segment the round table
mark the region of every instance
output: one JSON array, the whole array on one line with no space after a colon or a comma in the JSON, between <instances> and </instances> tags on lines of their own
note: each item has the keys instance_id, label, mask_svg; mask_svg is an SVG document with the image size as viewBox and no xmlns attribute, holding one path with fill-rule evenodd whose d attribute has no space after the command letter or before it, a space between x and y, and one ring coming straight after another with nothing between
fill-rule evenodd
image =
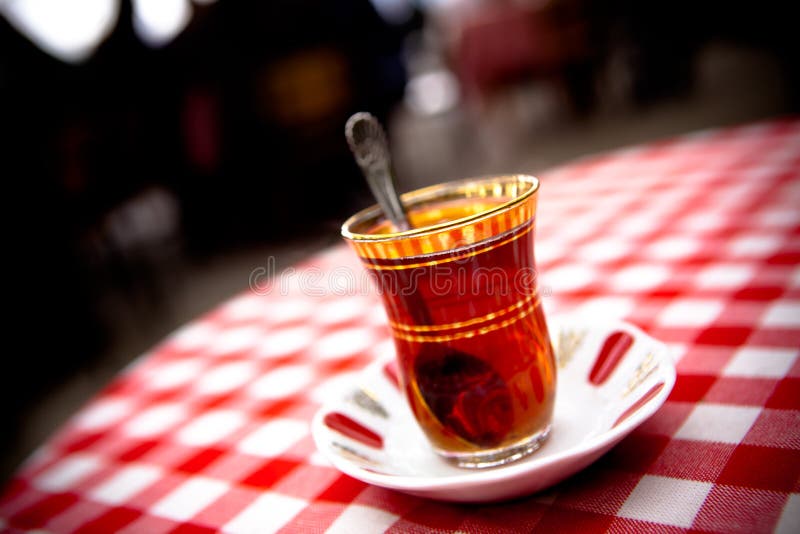
<instances>
[{"instance_id":1,"label":"round table","mask_svg":"<svg viewBox=\"0 0 800 534\"><path fill-rule=\"evenodd\" d=\"M467 532L605 530L800 532L800 157L800 120L781 120L697 133L588 158L541 174L536 250L546 312L623 317L669 345L679 373L675 387L661 410L590 467L544 492L511 502L468 506L431 501L371 486L337 472L314 448L308 424L321 403L366 365L393 350L385 315L352 253L342 244L281 273L270 272L270 262L254 267L251 289L181 329L127 368L24 463L0 496L0 530L70 532L299 532L462 531Z\"/></svg>"}]
</instances>

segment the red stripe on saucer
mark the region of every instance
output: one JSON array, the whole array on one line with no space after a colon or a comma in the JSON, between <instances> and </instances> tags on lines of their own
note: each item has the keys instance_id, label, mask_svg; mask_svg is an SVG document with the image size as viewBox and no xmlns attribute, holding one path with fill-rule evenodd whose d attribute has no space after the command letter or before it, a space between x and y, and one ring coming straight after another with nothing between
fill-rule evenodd
<instances>
[{"instance_id":1,"label":"red stripe on saucer","mask_svg":"<svg viewBox=\"0 0 800 534\"><path fill-rule=\"evenodd\" d=\"M384 365L383 370L384 373L391 382L399 389L401 389L397 366L397 361L393 360Z\"/></svg>"},{"instance_id":2,"label":"red stripe on saucer","mask_svg":"<svg viewBox=\"0 0 800 534\"><path fill-rule=\"evenodd\" d=\"M665 384L662 382L656 384L641 397L629 407L619 416L612 427L612 429L629 417L639 409L646 404L659 393Z\"/></svg>"},{"instance_id":3,"label":"red stripe on saucer","mask_svg":"<svg viewBox=\"0 0 800 534\"><path fill-rule=\"evenodd\" d=\"M623 358L633 342L633 337L626 332L618 331L610 335L606 340L590 373L589 378L590 383L597 385L601 385L606 381Z\"/></svg>"},{"instance_id":4,"label":"red stripe on saucer","mask_svg":"<svg viewBox=\"0 0 800 534\"><path fill-rule=\"evenodd\" d=\"M338 412L332 412L325 415L324 420L325 425L334 430L350 438L372 447L379 449L383 447L383 440L380 435L359 423L348 416Z\"/></svg>"}]
</instances>

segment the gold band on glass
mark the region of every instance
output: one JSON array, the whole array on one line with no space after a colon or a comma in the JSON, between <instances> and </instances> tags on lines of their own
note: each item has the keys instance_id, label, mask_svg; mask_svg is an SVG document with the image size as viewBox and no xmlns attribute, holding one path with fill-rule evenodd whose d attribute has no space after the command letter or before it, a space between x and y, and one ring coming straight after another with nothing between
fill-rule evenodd
<instances>
[{"instance_id":1,"label":"gold band on glass","mask_svg":"<svg viewBox=\"0 0 800 534\"><path fill-rule=\"evenodd\" d=\"M408 341L419 342L447 342L461 339L470 338L504 328L522 319L532 313L540 303L540 299L538 294L534 294L535 299L527 306L514 316L502 321L475 329L448 334L435 335L429 334L412 334L393 327L394 333L394 337Z\"/></svg>"},{"instance_id":2,"label":"gold band on glass","mask_svg":"<svg viewBox=\"0 0 800 534\"><path fill-rule=\"evenodd\" d=\"M402 199L411 219L420 216L419 225L411 230L395 233L376 230L384 220L377 205L361 211L346 221L342 228L342 233L358 255L367 262L371 259L386 260L405 259L445 252L477 244L509 232L532 220L535 216L536 206L535 197L540 183L535 177L524 175L505 175L452 182L433 186L402 195ZM453 202L466 202L467 209L454 209L460 216L454 219L440 218L425 219L421 214L439 213L438 217L453 209Z\"/></svg>"},{"instance_id":3,"label":"gold band on glass","mask_svg":"<svg viewBox=\"0 0 800 534\"><path fill-rule=\"evenodd\" d=\"M521 202L502 211L486 218L470 222L461 226L434 233L423 233L395 239L364 241L352 241L352 245L361 258L390 259L406 258L448 251L457 248L472 245L510 231L533 218L535 207L533 203Z\"/></svg>"},{"instance_id":4,"label":"gold band on glass","mask_svg":"<svg viewBox=\"0 0 800 534\"><path fill-rule=\"evenodd\" d=\"M390 320L389 323L392 329L409 332L435 332L458 329L487 322L499 317L501 317L521 308L537 297L538 293L534 292L524 298L501 310L463 321L434 325L408 325L395 322Z\"/></svg>"},{"instance_id":5,"label":"gold band on glass","mask_svg":"<svg viewBox=\"0 0 800 534\"><path fill-rule=\"evenodd\" d=\"M534 229L534 225L532 221L528 227L516 234L478 250L474 250L466 253L430 261L407 264L395 265L377 265L368 261L368 259L361 257L362 262L366 268L374 270L400 270L438 265L468 258L490 251L526 235Z\"/></svg>"}]
</instances>

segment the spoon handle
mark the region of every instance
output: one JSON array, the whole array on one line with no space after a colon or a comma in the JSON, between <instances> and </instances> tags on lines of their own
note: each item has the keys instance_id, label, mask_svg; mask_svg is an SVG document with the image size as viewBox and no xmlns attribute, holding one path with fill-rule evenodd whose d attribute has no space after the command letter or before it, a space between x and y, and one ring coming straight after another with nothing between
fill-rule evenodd
<instances>
[{"instance_id":1,"label":"spoon handle","mask_svg":"<svg viewBox=\"0 0 800 534\"><path fill-rule=\"evenodd\" d=\"M389 219L398 231L405 231L410 229L410 225L407 216L395 189L393 174L390 167L386 166L382 168L374 168L367 175L368 184L371 190Z\"/></svg>"},{"instance_id":2,"label":"spoon handle","mask_svg":"<svg viewBox=\"0 0 800 534\"><path fill-rule=\"evenodd\" d=\"M405 210L399 197L396 192L390 154L384 130L376 118L370 114L363 111L350 116L345 127L345 135L355 159L362 171L372 192L384 213L398 231L405 231L411 229Z\"/></svg>"}]
</instances>

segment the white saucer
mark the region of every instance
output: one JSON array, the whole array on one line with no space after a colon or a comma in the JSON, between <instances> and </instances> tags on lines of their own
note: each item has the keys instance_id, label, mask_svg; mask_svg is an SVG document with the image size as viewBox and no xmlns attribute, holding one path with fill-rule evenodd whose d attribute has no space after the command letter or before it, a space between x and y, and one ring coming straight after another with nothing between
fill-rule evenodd
<instances>
[{"instance_id":1,"label":"white saucer","mask_svg":"<svg viewBox=\"0 0 800 534\"><path fill-rule=\"evenodd\" d=\"M597 459L656 411L665 401L675 382L675 367L665 345L625 322L598 322L565 318L550 321L550 332L559 362L556 405L551 435L540 449L524 459L499 467L473 470L455 467L435 455L413 417L405 399L392 377L393 358L379 360L364 370L345 393L327 402L316 414L312 423L312 432L317 448L340 471L361 481L411 494L440 500L474 502L493 501L522 496L548 487L579 471ZM621 336L631 342L617 363L604 380L598 379L596 362L603 346L610 337L619 341ZM624 348L624 341L616 346Z\"/></svg>"}]
</instances>

